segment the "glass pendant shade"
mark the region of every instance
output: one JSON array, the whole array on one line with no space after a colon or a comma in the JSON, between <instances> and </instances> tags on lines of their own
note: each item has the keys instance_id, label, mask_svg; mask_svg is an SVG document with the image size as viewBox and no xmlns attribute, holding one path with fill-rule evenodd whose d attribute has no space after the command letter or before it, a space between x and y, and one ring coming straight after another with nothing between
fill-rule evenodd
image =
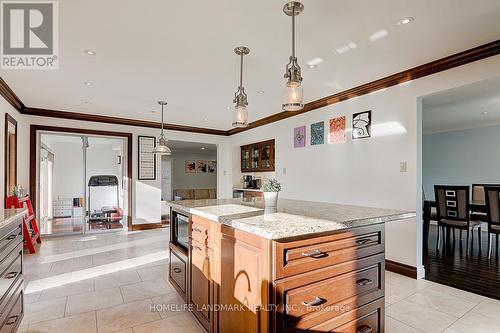
<instances>
[{"instance_id":1,"label":"glass pendant shade","mask_svg":"<svg viewBox=\"0 0 500 333\"><path fill-rule=\"evenodd\" d=\"M232 126L238 128L248 127L248 114L247 107L243 105L244 106L240 106L236 105L233 112L234 113Z\"/></svg>"},{"instance_id":2,"label":"glass pendant shade","mask_svg":"<svg viewBox=\"0 0 500 333\"><path fill-rule=\"evenodd\" d=\"M168 140L163 136L160 136L157 143L156 147L153 149L153 153L155 154L162 155L171 155L171 151L169 147L167 145Z\"/></svg>"},{"instance_id":3,"label":"glass pendant shade","mask_svg":"<svg viewBox=\"0 0 500 333\"><path fill-rule=\"evenodd\" d=\"M297 111L302 110L304 106L303 103L303 88L300 82L288 82L285 88L284 99L282 107L283 111Z\"/></svg>"}]
</instances>

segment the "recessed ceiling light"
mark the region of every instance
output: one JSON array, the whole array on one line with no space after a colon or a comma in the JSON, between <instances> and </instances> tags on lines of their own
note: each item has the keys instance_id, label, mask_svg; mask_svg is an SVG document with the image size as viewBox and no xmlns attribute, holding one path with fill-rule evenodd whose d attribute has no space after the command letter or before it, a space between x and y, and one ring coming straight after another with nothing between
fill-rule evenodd
<instances>
[{"instance_id":1,"label":"recessed ceiling light","mask_svg":"<svg viewBox=\"0 0 500 333\"><path fill-rule=\"evenodd\" d=\"M409 24L414 21L414 18L412 17L405 17L401 19L398 23L398 25L405 25Z\"/></svg>"},{"instance_id":2,"label":"recessed ceiling light","mask_svg":"<svg viewBox=\"0 0 500 333\"><path fill-rule=\"evenodd\" d=\"M201 150L205 150L206 148L205 147L201 147Z\"/></svg>"},{"instance_id":3,"label":"recessed ceiling light","mask_svg":"<svg viewBox=\"0 0 500 333\"><path fill-rule=\"evenodd\" d=\"M87 81L83 83L87 86L91 86L94 85L90 82Z\"/></svg>"},{"instance_id":4,"label":"recessed ceiling light","mask_svg":"<svg viewBox=\"0 0 500 333\"><path fill-rule=\"evenodd\" d=\"M312 64L306 66L310 69L315 69L319 66Z\"/></svg>"},{"instance_id":5,"label":"recessed ceiling light","mask_svg":"<svg viewBox=\"0 0 500 333\"><path fill-rule=\"evenodd\" d=\"M263 90L259 90L258 89L257 94L264 94L264 91Z\"/></svg>"},{"instance_id":6,"label":"recessed ceiling light","mask_svg":"<svg viewBox=\"0 0 500 333\"><path fill-rule=\"evenodd\" d=\"M86 49L85 51L84 49L84 53L88 55L96 55L96 52L91 50Z\"/></svg>"},{"instance_id":7,"label":"recessed ceiling light","mask_svg":"<svg viewBox=\"0 0 500 333\"><path fill-rule=\"evenodd\" d=\"M482 115L486 115L490 112L487 111L484 111L483 110Z\"/></svg>"}]
</instances>

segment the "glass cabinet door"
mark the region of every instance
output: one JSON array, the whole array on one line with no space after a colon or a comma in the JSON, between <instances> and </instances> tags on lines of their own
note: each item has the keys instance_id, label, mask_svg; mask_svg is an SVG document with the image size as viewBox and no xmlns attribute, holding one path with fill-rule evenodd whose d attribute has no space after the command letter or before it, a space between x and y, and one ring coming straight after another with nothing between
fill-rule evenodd
<instances>
[{"instance_id":1,"label":"glass cabinet door","mask_svg":"<svg viewBox=\"0 0 500 333\"><path fill-rule=\"evenodd\" d=\"M250 150L246 149L241 151L241 168L244 169L249 169L250 165Z\"/></svg>"},{"instance_id":2,"label":"glass cabinet door","mask_svg":"<svg viewBox=\"0 0 500 333\"><path fill-rule=\"evenodd\" d=\"M260 168L266 169L271 167L271 144L264 144L260 145Z\"/></svg>"},{"instance_id":3,"label":"glass cabinet door","mask_svg":"<svg viewBox=\"0 0 500 333\"><path fill-rule=\"evenodd\" d=\"M259 147L257 146L255 146L251 148L251 153L252 157L251 162L251 168L254 169L258 169L259 167Z\"/></svg>"}]
</instances>

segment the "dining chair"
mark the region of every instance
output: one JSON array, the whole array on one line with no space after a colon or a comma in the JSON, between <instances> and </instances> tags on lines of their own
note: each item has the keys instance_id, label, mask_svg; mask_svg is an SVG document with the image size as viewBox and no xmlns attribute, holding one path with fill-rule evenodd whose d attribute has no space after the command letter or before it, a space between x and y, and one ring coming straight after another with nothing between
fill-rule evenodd
<instances>
[{"instance_id":1,"label":"dining chair","mask_svg":"<svg viewBox=\"0 0 500 333\"><path fill-rule=\"evenodd\" d=\"M500 187L495 187L485 186L484 190L487 210L488 232L488 259L491 259L492 246L493 240L493 236L496 235L496 251L498 254L498 242L500 231Z\"/></svg>"},{"instance_id":2,"label":"dining chair","mask_svg":"<svg viewBox=\"0 0 500 333\"><path fill-rule=\"evenodd\" d=\"M466 242L466 250L468 253L470 232L477 228L478 230L478 238L479 246L481 246L481 222L470 219L470 213L469 186L434 185L434 187L437 210L438 230L438 236L436 248L439 248L441 239L440 230L441 226L443 229L443 238L445 228L458 229L467 231Z\"/></svg>"},{"instance_id":3,"label":"dining chair","mask_svg":"<svg viewBox=\"0 0 500 333\"><path fill-rule=\"evenodd\" d=\"M479 202L484 202L485 200L485 187L499 187L500 189L500 184L472 184L472 201ZM480 221L487 222L487 220L486 213L482 212L471 211L471 219Z\"/></svg>"}]
</instances>

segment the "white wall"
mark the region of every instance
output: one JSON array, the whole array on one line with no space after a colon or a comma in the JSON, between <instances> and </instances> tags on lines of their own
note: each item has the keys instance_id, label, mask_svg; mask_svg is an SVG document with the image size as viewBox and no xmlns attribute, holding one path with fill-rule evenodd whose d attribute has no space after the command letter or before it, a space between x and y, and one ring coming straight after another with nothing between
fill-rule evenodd
<instances>
[{"instance_id":1,"label":"white wall","mask_svg":"<svg viewBox=\"0 0 500 333\"><path fill-rule=\"evenodd\" d=\"M419 183L421 170L419 138L420 133L418 99L421 96L500 75L500 56L497 56L356 98L238 134L231 137L231 147L233 170L233 184L237 186L240 176L240 145L275 138L276 142L276 176L283 186L281 196L286 198L403 209L417 211L417 219L388 223L386 230L386 247L388 259L418 267L420 276L423 272L421 246L421 224L415 221L421 221L421 192ZM310 124L323 120L326 128L330 118L343 115L347 116L347 127L351 126L352 113L372 109L373 125L373 138L353 141L349 136L346 142L341 144L310 146ZM293 148L293 128L301 125L307 125L307 144L305 148ZM384 129L390 124L397 124L404 128L406 132L401 134L384 135ZM400 173L400 164L404 160L408 166L408 172ZM307 76L304 82L307 94ZM282 172L286 167L286 175Z\"/></svg>"},{"instance_id":2,"label":"white wall","mask_svg":"<svg viewBox=\"0 0 500 333\"><path fill-rule=\"evenodd\" d=\"M185 160L217 160L217 153L204 153L184 152L180 152L173 154L173 189L207 189L211 188L215 189L217 186L217 173L186 173L184 169Z\"/></svg>"},{"instance_id":3,"label":"white wall","mask_svg":"<svg viewBox=\"0 0 500 333\"><path fill-rule=\"evenodd\" d=\"M157 167L157 175L156 180L150 181L138 181L137 178L137 135L155 136L159 135L160 129L155 129L121 125L114 125L99 123L60 119L23 115L26 120L26 125L23 134L25 138L19 152L20 161L24 161L26 168L25 172L21 172L21 178L28 188L29 180L29 124L36 124L40 125L101 130L131 133L133 134L132 165L132 185L134 192L134 196L132 202L132 215L134 224L147 223L156 223L160 221L161 211L161 167ZM218 147L218 162L219 172L217 175L218 198L231 198L232 194L231 187L231 166L229 158L230 154L229 152L228 137L175 131L165 131L167 138L180 141L187 141L211 144L216 144ZM161 166L159 158L156 165Z\"/></svg>"},{"instance_id":4,"label":"white wall","mask_svg":"<svg viewBox=\"0 0 500 333\"><path fill-rule=\"evenodd\" d=\"M424 135L422 152L423 158L423 181L426 198L434 198L434 190L433 186L438 184L461 185L470 185L476 183L490 183L500 184L500 151L498 147L500 142L500 126L494 126L490 127L486 127Z\"/></svg>"},{"instance_id":5,"label":"white wall","mask_svg":"<svg viewBox=\"0 0 500 333\"><path fill-rule=\"evenodd\" d=\"M84 182L83 177L83 162L82 141L78 142L52 142L49 148L54 153L53 176L53 199L56 200L66 198L84 197L84 190L83 186Z\"/></svg>"}]
</instances>

